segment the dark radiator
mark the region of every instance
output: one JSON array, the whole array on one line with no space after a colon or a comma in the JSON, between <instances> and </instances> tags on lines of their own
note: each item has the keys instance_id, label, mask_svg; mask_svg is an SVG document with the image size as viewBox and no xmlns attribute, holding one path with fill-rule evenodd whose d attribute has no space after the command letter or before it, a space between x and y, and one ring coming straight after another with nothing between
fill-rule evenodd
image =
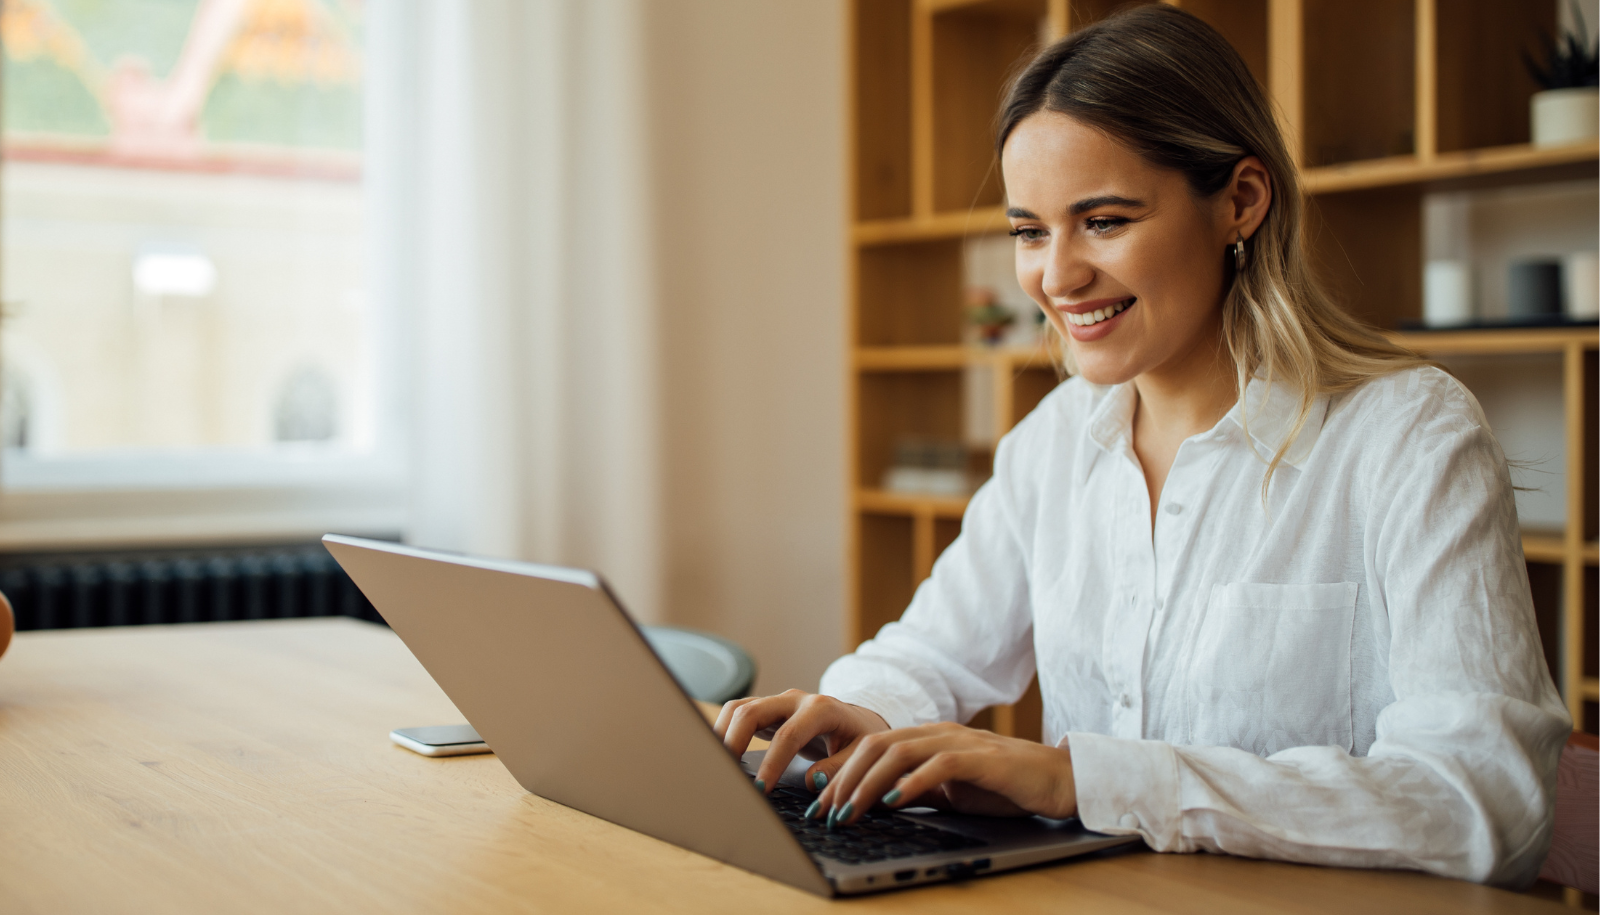
<instances>
[{"instance_id":1,"label":"dark radiator","mask_svg":"<svg viewBox=\"0 0 1600 915\"><path fill-rule=\"evenodd\" d=\"M134 551L0 556L0 588L13 604L18 630L26 630L330 616L347 616L382 623L372 606L319 542L305 545L240 547L199 550Z\"/></svg>"}]
</instances>

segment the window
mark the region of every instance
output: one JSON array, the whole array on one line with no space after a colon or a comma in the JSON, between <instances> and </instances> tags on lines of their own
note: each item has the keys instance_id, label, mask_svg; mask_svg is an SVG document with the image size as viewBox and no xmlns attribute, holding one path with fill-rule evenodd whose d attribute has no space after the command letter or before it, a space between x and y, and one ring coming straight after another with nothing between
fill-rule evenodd
<instances>
[{"instance_id":1,"label":"window","mask_svg":"<svg viewBox=\"0 0 1600 915\"><path fill-rule=\"evenodd\" d=\"M362 157L363 8L358 0L7 0L0 8L4 56L3 166L0 170L0 298L5 310L0 322L0 437L5 485L9 490L274 485L347 477L372 481L374 466L398 473L393 387L381 375L386 315L368 299Z\"/></svg>"}]
</instances>

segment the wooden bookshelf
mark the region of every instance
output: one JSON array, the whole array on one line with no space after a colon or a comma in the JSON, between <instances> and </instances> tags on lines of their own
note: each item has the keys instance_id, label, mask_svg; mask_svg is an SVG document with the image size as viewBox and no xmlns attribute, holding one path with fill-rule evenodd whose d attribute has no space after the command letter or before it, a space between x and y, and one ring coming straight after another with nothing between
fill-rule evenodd
<instances>
[{"instance_id":1,"label":"wooden bookshelf","mask_svg":"<svg viewBox=\"0 0 1600 915\"><path fill-rule=\"evenodd\" d=\"M1600 338L1600 330L1590 327L1569 327L1565 328L1518 328L1392 332L1387 335L1396 342L1416 351L1435 357L1458 355L1494 355L1563 354L1595 349Z\"/></svg>"},{"instance_id":2,"label":"wooden bookshelf","mask_svg":"<svg viewBox=\"0 0 1600 915\"><path fill-rule=\"evenodd\" d=\"M1442 153L1425 159L1411 155L1345 163L1308 169L1301 174L1303 189L1313 195L1380 189L1450 190L1569 180L1595 176L1597 160L1600 156L1600 141L1588 141L1560 147L1542 148L1526 144ZM1003 205L916 217L874 219L856 223L851 227L854 244L864 246L923 240L961 238L1008 230Z\"/></svg>"},{"instance_id":3,"label":"wooden bookshelf","mask_svg":"<svg viewBox=\"0 0 1600 915\"><path fill-rule=\"evenodd\" d=\"M1399 333L1394 329L1421 316L1422 195L1430 191L1513 186L1596 177L1600 142L1537 149L1527 142L1527 105L1534 88L1521 69L1518 51L1538 28L1554 31L1554 4L1477 0L1176 0L1228 37L1272 96L1312 205L1309 252L1348 308L1416 350L1441 357L1550 354L1561 358L1567 449L1567 520L1563 530L1526 531L1523 544L1528 563L1560 577L1552 599L1536 589L1554 673L1578 723L1597 706L1592 617L1600 534L1596 517L1596 358L1600 335L1594 328ZM1118 0L852 0L848 85L851 108L850 334L848 543L851 597L845 629L848 650L899 616L940 552L958 534L967 499L885 492L881 482L898 438L962 438L966 424L964 383L984 372L996 440L1059 382L1049 345L993 348L972 345L963 332L964 245L1008 230L990 133L1006 77L1040 46L1125 4ZM1039 736L1037 692L1015 707L992 710L976 723L1021 736Z\"/></svg>"},{"instance_id":4,"label":"wooden bookshelf","mask_svg":"<svg viewBox=\"0 0 1600 915\"><path fill-rule=\"evenodd\" d=\"M1464 150L1437 154L1431 157L1405 156L1327 166L1307 170L1302 177L1305 190L1313 195L1382 188L1419 186L1427 190L1498 186L1593 177L1600 141L1589 141L1556 148L1542 148L1524 144L1479 150Z\"/></svg>"}]
</instances>

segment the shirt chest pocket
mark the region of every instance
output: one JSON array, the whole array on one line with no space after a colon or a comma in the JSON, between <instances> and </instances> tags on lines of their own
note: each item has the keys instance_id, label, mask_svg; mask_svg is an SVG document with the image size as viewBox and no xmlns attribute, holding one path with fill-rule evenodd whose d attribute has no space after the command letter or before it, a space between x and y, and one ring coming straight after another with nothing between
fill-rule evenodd
<instances>
[{"instance_id":1,"label":"shirt chest pocket","mask_svg":"<svg viewBox=\"0 0 1600 915\"><path fill-rule=\"evenodd\" d=\"M1232 746L1265 756L1296 746L1329 745L1352 749L1351 641L1358 584L1346 582L1326 584L1231 583L1213 586L1190 653L1186 681L1186 702L1191 744Z\"/></svg>"}]
</instances>

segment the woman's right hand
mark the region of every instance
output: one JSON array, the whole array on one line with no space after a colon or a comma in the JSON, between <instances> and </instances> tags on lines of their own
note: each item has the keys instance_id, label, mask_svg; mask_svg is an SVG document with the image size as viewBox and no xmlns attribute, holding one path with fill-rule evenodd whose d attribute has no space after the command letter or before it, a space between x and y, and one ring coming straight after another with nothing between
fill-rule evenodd
<instances>
[{"instance_id":1,"label":"woman's right hand","mask_svg":"<svg viewBox=\"0 0 1600 915\"><path fill-rule=\"evenodd\" d=\"M862 737L889 730L889 726L877 713L829 697L792 689L775 696L739 699L725 703L713 728L736 758L743 755L753 737L770 737L770 745L756 775L763 792L771 792L795 755L818 760L805 774L806 786L819 792L851 756Z\"/></svg>"}]
</instances>

